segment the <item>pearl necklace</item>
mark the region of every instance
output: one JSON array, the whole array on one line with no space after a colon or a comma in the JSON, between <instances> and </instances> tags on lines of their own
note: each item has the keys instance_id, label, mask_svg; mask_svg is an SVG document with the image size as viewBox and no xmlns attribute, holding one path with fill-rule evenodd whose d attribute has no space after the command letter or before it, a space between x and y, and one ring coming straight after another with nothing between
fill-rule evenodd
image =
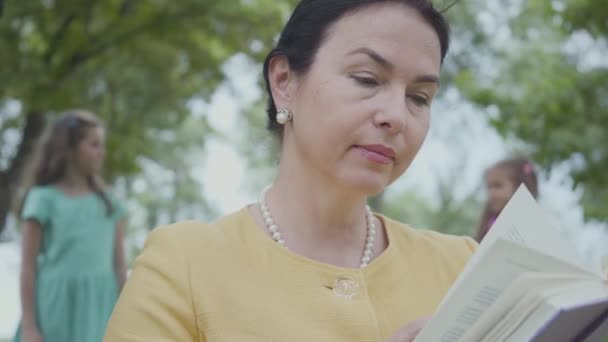
<instances>
[{"instance_id":1,"label":"pearl necklace","mask_svg":"<svg viewBox=\"0 0 608 342\"><path fill-rule=\"evenodd\" d=\"M285 240L281 236L278 226L275 223L266 202L266 195L271 186L269 185L261 192L259 200L260 210L266 226L269 231L272 238L280 245L286 248ZM374 222L374 218L369 206L366 206L366 214L367 232L366 241L361 260L360 268L363 268L367 266L371 260L372 256L372 250L374 243L376 231Z\"/></svg>"}]
</instances>

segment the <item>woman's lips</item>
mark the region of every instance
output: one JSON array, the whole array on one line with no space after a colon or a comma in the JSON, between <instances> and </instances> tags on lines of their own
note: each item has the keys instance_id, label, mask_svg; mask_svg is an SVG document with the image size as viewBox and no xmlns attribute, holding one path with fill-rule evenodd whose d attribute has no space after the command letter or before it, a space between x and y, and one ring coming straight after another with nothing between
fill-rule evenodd
<instances>
[{"instance_id":1,"label":"woman's lips","mask_svg":"<svg viewBox=\"0 0 608 342\"><path fill-rule=\"evenodd\" d=\"M392 163L395 155L394 150L387 146L383 145L375 144L377 145L356 145L355 148L357 148L364 157L371 161L386 165Z\"/></svg>"}]
</instances>

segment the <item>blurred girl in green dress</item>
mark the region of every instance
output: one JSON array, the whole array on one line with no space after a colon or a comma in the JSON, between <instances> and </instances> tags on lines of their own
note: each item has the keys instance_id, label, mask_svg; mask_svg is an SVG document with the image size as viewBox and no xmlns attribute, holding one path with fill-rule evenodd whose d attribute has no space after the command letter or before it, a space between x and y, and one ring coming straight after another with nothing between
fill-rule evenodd
<instances>
[{"instance_id":1,"label":"blurred girl in green dress","mask_svg":"<svg viewBox=\"0 0 608 342\"><path fill-rule=\"evenodd\" d=\"M126 268L123 245L125 211L118 201L107 191L98 175L105 157L104 140L104 128L94 114L79 110L67 112L53 123L43 141L35 167L34 185L28 190L21 213L23 238L20 281L22 316L14 342L94 342L102 340L106 324L126 276Z\"/></svg>"}]
</instances>

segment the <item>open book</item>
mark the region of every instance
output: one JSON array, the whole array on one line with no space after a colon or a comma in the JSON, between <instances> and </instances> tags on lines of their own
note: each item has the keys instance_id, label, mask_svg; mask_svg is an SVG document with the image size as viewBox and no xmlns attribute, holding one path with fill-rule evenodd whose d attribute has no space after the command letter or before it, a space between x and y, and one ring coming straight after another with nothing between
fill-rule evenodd
<instances>
[{"instance_id":1,"label":"open book","mask_svg":"<svg viewBox=\"0 0 608 342\"><path fill-rule=\"evenodd\" d=\"M415 342L532 341L567 341L608 342L608 283L606 271L592 269L585 265L575 252L572 244L539 206L523 184L513 196L459 277L449 291L432 319L416 338Z\"/></svg>"}]
</instances>

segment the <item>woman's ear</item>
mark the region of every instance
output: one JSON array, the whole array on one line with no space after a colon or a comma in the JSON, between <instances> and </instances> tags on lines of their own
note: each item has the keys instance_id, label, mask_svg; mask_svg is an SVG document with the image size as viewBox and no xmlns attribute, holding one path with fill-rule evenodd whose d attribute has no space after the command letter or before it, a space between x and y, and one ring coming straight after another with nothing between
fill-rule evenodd
<instances>
[{"instance_id":1,"label":"woman's ear","mask_svg":"<svg viewBox=\"0 0 608 342\"><path fill-rule=\"evenodd\" d=\"M296 80L295 73L291 71L287 57L283 55L279 55L272 57L269 63L268 76L273 99L275 103L276 108L288 108L288 105L291 101L294 95Z\"/></svg>"}]
</instances>

